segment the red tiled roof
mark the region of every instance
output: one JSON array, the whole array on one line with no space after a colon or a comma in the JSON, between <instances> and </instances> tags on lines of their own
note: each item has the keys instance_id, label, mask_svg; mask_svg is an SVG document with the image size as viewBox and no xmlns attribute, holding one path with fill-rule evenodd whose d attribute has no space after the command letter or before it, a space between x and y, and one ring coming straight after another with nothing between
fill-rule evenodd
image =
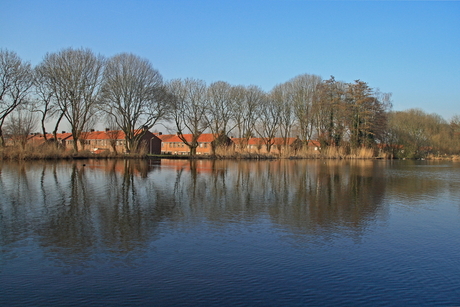
<instances>
[{"instance_id":1,"label":"red tiled roof","mask_svg":"<svg viewBox=\"0 0 460 307\"><path fill-rule=\"evenodd\" d=\"M320 142L316 140L309 140L308 142L308 146L320 147Z\"/></svg>"},{"instance_id":2,"label":"red tiled roof","mask_svg":"<svg viewBox=\"0 0 460 307\"><path fill-rule=\"evenodd\" d=\"M29 140L38 141L36 140L40 141L44 140L44 135L42 134L35 134L33 135L32 135L28 138ZM62 140L66 139L72 136L72 134L70 133L60 133L56 134L57 139ZM54 135L49 133L45 135L48 141L49 140L54 139Z\"/></svg>"},{"instance_id":3,"label":"red tiled roof","mask_svg":"<svg viewBox=\"0 0 460 307\"><path fill-rule=\"evenodd\" d=\"M284 138L275 138L271 141L274 141L274 145L282 145L286 144L284 142L285 141ZM290 138L286 138L286 143L288 145L292 145L297 139L298 138L291 137Z\"/></svg>"},{"instance_id":4,"label":"red tiled roof","mask_svg":"<svg viewBox=\"0 0 460 307\"><path fill-rule=\"evenodd\" d=\"M107 131L100 131L82 132L80 136L80 139L89 140L108 140L106 139L112 140L116 139L117 140L125 140L125 133L121 130L111 130ZM142 131L143 130L139 129L134 131L136 135L142 132ZM73 136L70 134L69 140L73 140Z\"/></svg>"},{"instance_id":5,"label":"red tiled roof","mask_svg":"<svg viewBox=\"0 0 460 307\"><path fill-rule=\"evenodd\" d=\"M231 138L232 142L237 145L241 145L245 143L243 142L246 142L246 139L244 138Z\"/></svg>"},{"instance_id":6,"label":"red tiled roof","mask_svg":"<svg viewBox=\"0 0 460 307\"><path fill-rule=\"evenodd\" d=\"M172 134L170 135L158 135L158 139L159 138L164 142L175 142L182 143L183 141L176 134ZM197 141L200 143L204 143L208 142L209 143L215 140L215 135L211 134L206 134L204 133L199 136ZM192 134L183 134L183 139L184 137L186 141L190 143L192 140Z\"/></svg>"},{"instance_id":7,"label":"red tiled roof","mask_svg":"<svg viewBox=\"0 0 460 307\"><path fill-rule=\"evenodd\" d=\"M172 141L170 140L174 138L172 137L178 137L175 135L172 134L168 135L158 135L156 136L162 140L162 142L178 142L176 141Z\"/></svg>"}]
</instances>

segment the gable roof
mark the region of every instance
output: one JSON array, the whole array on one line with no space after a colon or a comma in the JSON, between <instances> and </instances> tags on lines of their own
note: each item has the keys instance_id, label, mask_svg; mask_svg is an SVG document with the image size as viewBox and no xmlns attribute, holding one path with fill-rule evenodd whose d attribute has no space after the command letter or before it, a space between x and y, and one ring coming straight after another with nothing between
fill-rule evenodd
<instances>
[{"instance_id":1,"label":"gable roof","mask_svg":"<svg viewBox=\"0 0 460 307\"><path fill-rule=\"evenodd\" d=\"M127 139L125 133L121 130L109 130L107 131L96 131L82 132L80 138L80 139L89 140L123 140ZM157 138L158 136L155 135L149 131L148 132L147 130L146 135ZM135 135L141 134L140 133L144 130L139 129L135 130ZM68 139L73 141L73 137L71 133Z\"/></svg>"},{"instance_id":2,"label":"gable roof","mask_svg":"<svg viewBox=\"0 0 460 307\"><path fill-rule=\"evenodd\" d=\"M197 142L200 143L209 143L214 141L217 137L216 135L209 133L203 133L198 137ZM172 134L168 135L158 135L157 137L161 139L163 143L164 142L176 142L180 143L184 142L179 138L179 136L175 134ZM192 140L192 134L184 134L182 135L185 140L190 143Z\"/></svg>"},{"instance_id":3,"label":"gable roof","mask_svg":"<svg viewBox=\"0 0 460 307\"><path fill-rule=\"evenodd\" d=\"M27 139L35 142L40 141L45 141L44 136L43 134L35 133ZM65 140L73 135L70 133L57 133L56 136L58 140ZM54 135L49 133L46 134L46 139L49 140L50 140L54 139Z\"/></svg>"}]
</instances>

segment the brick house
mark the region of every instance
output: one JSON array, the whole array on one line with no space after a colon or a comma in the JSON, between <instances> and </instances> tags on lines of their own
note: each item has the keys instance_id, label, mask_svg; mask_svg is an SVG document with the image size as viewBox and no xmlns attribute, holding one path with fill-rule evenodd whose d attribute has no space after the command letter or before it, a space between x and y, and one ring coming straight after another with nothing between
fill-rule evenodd
<instances>
[{"instance_id":1,"label":"brick house","mask_svg":"<svg viewBox=\"0 0 460 307\"><path fill-rule=\"evenodd\" d=\"M190 148L181 140L177 134L164 135L160 133L157 135L161 140L161 154L190 155ZM198 146L196 149L196 155L209 155L213 153L213 149L217 141L220 137L220 143L230 145L231 141L227 136L218 136L213 134L207 133L203 133L197 138ZM191 143L192 139L192 134L183 134L183 136L187 142Z\"/></svg>"},{"instance_id":2,"label":"brick house","mask_svg":"<svg viewBox=\"0 0 460 307\"><path fill-rule=\"evenodd\" d=\"M64 131L61 132L63 133L57 133L56 136L56 141L53 134L46 133L46 141L44 135L39 133L32 133L28 139L28 143L37 146L44 144L46 142L56 142L61 145L65 145L66 140L73 135Z\"/></svg>"},{"instance_id":3,"label":"brick house","mask_svg":"<svg viewBox=\"0 0 460 307\"><path fill-rule=\"evenodd\" d=\"M82 132L78 145L80 149L88 150L95 153L99 153L109 151L109 152L124 153L126 152L126 146L125 133L120 130L111 130L107 129L103 131L96 131L92 130L88 132ZM161 150L161 140L154 134L149 131L145 131L139 143L138 151L139 150L148 154L160 154ZM64 145L70 149L73 144L73 137L71 136L64 141ZM141 133L143 130L137 130L136 133ZM81 143L83 143L83 149L81 144Z\"/></svg>"}]
</instances>

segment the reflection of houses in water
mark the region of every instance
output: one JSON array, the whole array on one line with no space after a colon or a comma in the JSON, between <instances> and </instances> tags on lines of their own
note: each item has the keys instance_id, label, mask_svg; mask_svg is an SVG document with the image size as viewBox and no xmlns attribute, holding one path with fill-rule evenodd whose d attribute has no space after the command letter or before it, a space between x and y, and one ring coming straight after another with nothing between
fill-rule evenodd
<instances>
[{"instance_id":1,"label":"reflection of houses in water","mask_svg":"<svg viewBox=\"0 0 460 307\"><path fill-rule=\"evenodd\" d=\"M95 160L84 161L85 168L93 170L99 170L107 172L113 172L118 173L122 175L133 175L141 177L146 177L148 173L154 169L153 166L160 164L160 160L148 159L110 159L106 160L97 159Z\"/></svg>"},{"instance_id":2,"label":"reflection of houses in water","mask_svg":"<svg viewBox=\"0 0 460 307\"><path fill-rule=\"evenodd\" d=\"M192 171L198 173L213 173L218 169L224 167L227 163L227 161L218 160L220 161L212 160L188 160L166 159L161 159L161 168L166 168L175 170L188 171Z\"/></svg>"},{"instance_id":3,"label":"reflection of houses in water","mask_svg":"<svg viewBox=\"0 0 460 307\"><path fill-rule=\"evenodd\" d=\"M336 231L354 236L362 233L377 214L383 214L387 208L382 206L386 191L385 166L374 161L304 160L246 161L224 160L161 160L161 167L152 165L150 160L127 159L123 160L84 160L70 163L66 161L38 164L4 164L2 171L8 180L1 184L12 187L2 203L5 212L2 226L8 240L16 240L13 222L18 214L38 231L43 244L62 248L64 261L71 261L72 256L102 245L120 247L125 252L146 244L155 237L158 225L165 221L169 223L181 223L188 219L202 218L224 227L231 223L242 221L256 222L265 219L295 235L303 242L309 239L307 232L332 237ZM16 210L14 205L37 200L37 196L43 200L39 203L47 210L34 210L33 214L41 215L30 218L28 211ZM427 179L426 183L436 187L437 181ZM35 180L38 173L42 180Z\"/></svg>"}]
</instances>

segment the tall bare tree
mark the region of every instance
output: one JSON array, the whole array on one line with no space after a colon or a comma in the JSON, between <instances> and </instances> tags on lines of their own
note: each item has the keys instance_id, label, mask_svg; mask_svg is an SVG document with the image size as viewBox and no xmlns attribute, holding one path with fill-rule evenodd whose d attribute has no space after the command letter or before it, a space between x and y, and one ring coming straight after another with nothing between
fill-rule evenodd
<instances>
[{"instance_id":1,"label":"tall bare tree","mask_svg":"<svg viewBox=\"0 0 460 307\"><path fill-rule=\"evenodd\" d=\"M276 100L274 96L277 93L272 93L269 95L265 95L265 97L262 101L259 112L258 123L255 127L255 130L262 139L265 145L268 153L270 152L272 147L274 143L274 139L278 131L280 124L281 119L281 115L283 111L283 104Z\"/></svg>"},{"instance_id":2,"label":"tall bare tree","mask_svg":"<svg viewBox=\"0 0 460 307\"><path fill-rule=\"evenodd\" d=\"M149 61L132 54L123 53L110 58L107 62L104 72L104 79L103 83L100 108L109 115L116 124L118 128L124 132L126 137L125 145L127 152L137 151L140 141L147 130L151 128L160 120L164 118L168 110L168 100L165 94L162 77L158 71L154 69Z\"/></svg>"},{"instance_id":3,"label":"tall bare tree","mask_svg":"<svg viewBox=\"0 0 460 307\"><path fill-rule=\"evenodd\" d=\"M232 121L234 108L234 101L232 95L232 87L228 82L219 81L211 84L208 88L208 110L206 113L206 118L209 127L212 133L217 136L212 148L214 152L216 147L226 145L227 136L235 126Z\"/></svg>"},{"instance_id":4,"label":"tall bare tree","mask_svg":"<svg viewBox=\"0 0 460 307\"><path fill-rule=\"evenodd\" d=\"M33 111L41 114L40 119L40 124L42 131L44 139L47 140L46 130L45 126L46 122L52 118L56 118L55 125L53 131L54 139L57 140L57 132L60 124L64 116L64 113L57 103L56 98L56 94L54 91L54 87L47 82L46 69L45 65L42 63L35 67L34 72L34 86L35 94L37 98L34 104ZM58 144L56 141L56 147Z\"/></svg>"},{"instance_id":5,"label":"tall bare tree","mask_svg":"<svg viewBox=\"0 0 460 307\"><path fill-rule=\"evenodd\" d=\"M97 102L101 84L104 64L105 60L101 55L95 55L90 49L78 49L68 48L55 53L50 53L46 54L42 63L43 81L51 89L55 96L56 102L65 117L70 124L73 138L73 142L74 151L78 153L78 142L83 131L89 128L88 124L91 118L96 112L95 106Z\"/></svg>"},{"instance_id":6,"label":"tall bare tree","mask_svg":"<svg viewBox=\"0 0 460 307\"><path fill-rule=\"evenodd\" d=\"M284 146L286 146L288 137L290 137L293 126L295 122L294 110L294 106L292 97L294 93L290 89L290 83L284 83L275 86L272 90L270 94L270 98L273 102L279 109L279 130L280 134L283 139Z\"/></svg>"},{"instance_id":7,"label":"tall bare tree","mask_svg":"<svg viewBox=\"0 0 460 307\"><path fill-rule=\"evenodd\" d=\"M30 63L22 61L18 55L14 52L2 49L0 52L0 146L4 146L5 142L3 134L3 126L7 117L16 109L29 102L28 95L33 83L33 77Z\"/></svg>"},{"instance_id":8,"label":"tall bare tree","mask_svg":"<svg viewBox=\"0 0 460 307\"><path fill-rule=\"evenodd\" d=\"M311 140L315 125L314 116L314 104L318 90L318 85L322 82L321 77L314 75L304 74L293 78L286 83L287 88L290 94L288 96L292 101L294 112L294 114L298 124L302 140L307 141Z\"/></svg>"},{"instance_id":9,"label":"tall bare tree","mask_svg":"<svg viewBox=\"0 0 460 307\"><path fill-rule=\"evenodd\" d=\"M259 113L262 103L266 97L265 94L260 87L252 85L248 86L235 86L232 90L232 98L235 102L233 111L235 124L238 131L238 137L243 140L240 145L242 149L246 147L249 139L255 135L255 124L260 114Z\"/></svg>"},{"instance_id":10,"label":"tall bare tree","mask_svg":"<svg viewBox=\"0 0 460 307\"><path fill-rule=\"evenodd\" d=\"M196 149L198 146L198 139L204 130L208 128L208 122L206 119L206 113L208 109L208 104L207 87L204 81L193 79L175 79L170 81L167 86L168 90L173 96L171 108L172 118L174 122L178 137L190 148L190 155L194 156L196 153ZM187 140L184 135L188 132L192 135L191 140Z\"/></svg>"}]
</instances>

